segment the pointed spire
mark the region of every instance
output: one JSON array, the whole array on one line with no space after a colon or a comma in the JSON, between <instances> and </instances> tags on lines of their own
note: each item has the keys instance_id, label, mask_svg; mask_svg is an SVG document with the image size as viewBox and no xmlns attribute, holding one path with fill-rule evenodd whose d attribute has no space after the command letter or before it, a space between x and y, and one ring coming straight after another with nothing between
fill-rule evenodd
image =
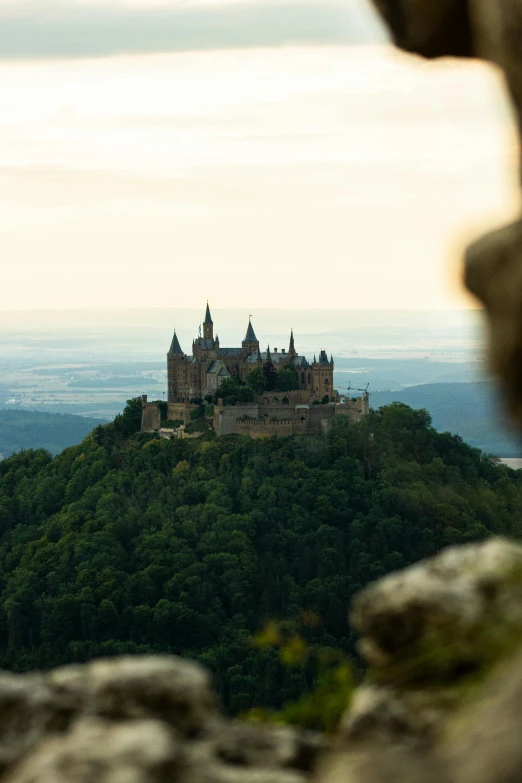
<instances>
[{"instance_id":1,"label":"pointed spire","mask_svg":"<svg viewBox=\"0 0 522 783\"><path fill-rule=\"evenodd\" d=\"M289 354L292 356L296 354L294 340L293 328L292 327L291 332L289 348Z\"/></svg>"},{"instance_id":2,"label":"pointed spire","mask_svg":"<svg viewBox=\"0 0 522 783\"><path fill-rule=\"evenodd\" d=\"M249 316L249 322L247 330L244 341L242 342L247 343L253 343L251 342L257 343L258 341L251 323L251 320Z\"/></svg>"},{"instance_id":3,"label":"pointed spire","mask_svg":"<svg viewBox=\"0 0 522 783\"><path fill-rule=\"evenodd\" d=\"M174 330L173 338L171 344L169 352L169 354L183 354L179 341L177 337L176 331Z\"/></svg>"},{"instance_id":4,"label":"pointed spire","mask_svg":"<svg viewBox=\"0 0 522 783\"><path fill-rule=\"evenodd\" d=\"M316 362L316 354L314 354L314 359L313 361L315 365Z\"/></svg>"},{"instance_id":5,"label":"pointed spire","mask_svg":"<svg viewBox=\"0 0 522 783\"><path fill-rule=\"evenodd\" d=\"M333 365L334 364L333 355L334 354L331 354L330 361L330 363Z\"/></svg>"},{"instance_id":6,"label":"pointed spire","mask_svg":"<svg viewBox=\"0 0 522 783\"><path fill-rule=\"evenodd\" d=\"M266 361L272 362L270 351L269 344L267 348Z\"/></svg>"},{"instance_id":7,"label":"pointed spire","mask_svg":"<svg viewBox=\"0 0 522 783\"><path fill-rule=\"evenodd\" d=\"M210 312L208 300L207 301L207 302L205 318L204 324L213 324Z\"/></svg>"}]
</instances>

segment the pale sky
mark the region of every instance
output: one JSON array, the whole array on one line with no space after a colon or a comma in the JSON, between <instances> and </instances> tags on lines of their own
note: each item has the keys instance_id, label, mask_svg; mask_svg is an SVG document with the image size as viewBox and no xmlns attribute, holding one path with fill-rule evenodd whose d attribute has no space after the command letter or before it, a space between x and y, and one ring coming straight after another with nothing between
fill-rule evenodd
<instances>
[{"instance_id":1,"label":"pale sky","mask_svg":"<svg viewBox=\"0 0 522 783\"><path fill-rule=\"evenodd\" d=\"M0 0L0 310L89 307L200 307L209 296L213 307L368 308L459 308L473 304L461 292L459 258L466 241L478 232L514 216L518 207L516 136L499 76L486 65L451 61L429 63L394 52L362 0L264 3L184 0L96 2Z\"/></svg>"}]
</instances>

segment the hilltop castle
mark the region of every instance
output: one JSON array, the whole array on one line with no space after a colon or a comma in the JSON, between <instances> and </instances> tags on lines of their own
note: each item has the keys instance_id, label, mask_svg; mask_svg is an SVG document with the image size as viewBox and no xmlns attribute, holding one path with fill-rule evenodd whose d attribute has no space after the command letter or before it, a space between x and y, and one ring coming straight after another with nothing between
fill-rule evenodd
<instances>
[{"instance_id":1,"label":"hilltop castle","mask_svg":"<svg viewBox=\"0 0 522 783\"><path fill-rule=\"evenodd\" d=\"M295 349L293 331L291 332L288 351L267 348L265 352L261 352L259 343L250 320L241 347L221 347L218 335L214 336L214 327L208 303L203 324L203 333L192 342L192 356L188 356L183 353L175 331L167 357L168 375L168 402L187 402L196 397L204 397L215 392L223 380L233 375L241 381L245 381L248 375L252 370L269 362L273 364L276 372L289 366L296 371L300 390L308 393L310 397L329 402L334 399L333 378L334 363L332 357L329 361L325 351L321 351L318 362L315 356L313 363L309 363L304 356L299 356Z\"/></svg>"},{"instance_id":2,"label":"hilltop castle","mask_svg":"<svg viewBox=\"0 0 522 783\"><path fill-rule=\"evenodd\" d=\"M192 344L192 355L184 354L175 330L167 357L168 387L167 419L189 423L193 413L205 399L220 397L218 391L224 380L233 377L241 384L246 382L250 373L257 368L277 374L290 368L295 374L292 392L266 391L256 396L254 402L225 406L220 399L214 409L214 428L218 436L234 432L258 437L273 434L292 434L303 433L327 426L327 422L337 415L348 416L353 422L358 420L369 411L369 396L349 399L338 394L333 385L334 361L324 350L310 362L296 351L292 329L290 333L288 349L262 351L250 318L241 347L221 347L207 302L204 322ZM161 430L161 413L159 403L150 403L143 397L142 432Z\"/></svg>"}]
</instances>

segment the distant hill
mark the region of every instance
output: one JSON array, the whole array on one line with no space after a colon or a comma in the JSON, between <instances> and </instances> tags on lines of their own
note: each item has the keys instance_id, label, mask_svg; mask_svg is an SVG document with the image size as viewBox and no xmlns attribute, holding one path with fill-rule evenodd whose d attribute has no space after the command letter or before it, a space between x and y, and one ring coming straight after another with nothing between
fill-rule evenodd
<instances>
[{"instance_id":1,"label":"distant hill","mask_svg":"<svg viewBox=\"0 0 522 783\"><path fill-rule=\"evenodd\" d=\"M80 443L92 429L106 421L101 419L87 418L76 415L69 415L31 411L9 410L2 409L0 413L0 459L22 449L44 449L56 455L66 447Z\"/></svg>"},{"instance_id":2,"label":"distant hill","mask_svg":"<svg viewBox=\"0 0 522 783\"><path fill-rule=\"evenodd\" d=\"M444 383L415 386L399 391L380 391L371 394L371 406L376 409L395 401L403 403L415 409L426 408L431 415L434 427L440 432L449 432L460 435L468 444L500 457L519 457L522 453L522 442L502 424L502 405L497 396L494 382L482 382L480 383Z\"/></svg>"}]
</instances>

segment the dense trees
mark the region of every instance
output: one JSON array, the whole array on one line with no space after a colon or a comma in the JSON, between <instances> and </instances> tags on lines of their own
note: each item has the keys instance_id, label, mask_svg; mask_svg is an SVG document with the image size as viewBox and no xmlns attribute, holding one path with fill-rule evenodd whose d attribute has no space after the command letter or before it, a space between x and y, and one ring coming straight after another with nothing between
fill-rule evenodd
<instances>
[{"instance_id":1,"label":"dense trees","mask_svg":"<svg viewBox=\"0 0 522 783\"><path fill-rule=\"evenodd\" d=\"M232 712L256 706L277 706L300 695L310 683L311 672L282 667L275 650L253 648L249 639L269 619L288 621L311 643L354 650L346 610L353 594L369 581L448 546L498 533L519 536L520 475L466 445L459 437L434 432L428 414L396 404L372 413L355 428L339 420L327 436L254 440L231 435L211 441L165 440L138 434L139 404L133 401L113 424L97 428L81 445L69 448L53 460L46 451L22 451L0 464L0 665L17 671L125 652L166 651L198 658L213 670L219 690Z\"/></svg>"},{"instance_id":2,"label":"dense trees","mask_svg":"<svg viewBox=\"0 0 522 783\"><path fill-rule=\"evenodd\" d=\"M266 391L289 391L299 389L298 375L294 368L289 366L278 371L271 361L264 363L263 367L258 367L251 371L247 377L247 385L257 394L261 394Z\"/></svg>"}]
</instances>

